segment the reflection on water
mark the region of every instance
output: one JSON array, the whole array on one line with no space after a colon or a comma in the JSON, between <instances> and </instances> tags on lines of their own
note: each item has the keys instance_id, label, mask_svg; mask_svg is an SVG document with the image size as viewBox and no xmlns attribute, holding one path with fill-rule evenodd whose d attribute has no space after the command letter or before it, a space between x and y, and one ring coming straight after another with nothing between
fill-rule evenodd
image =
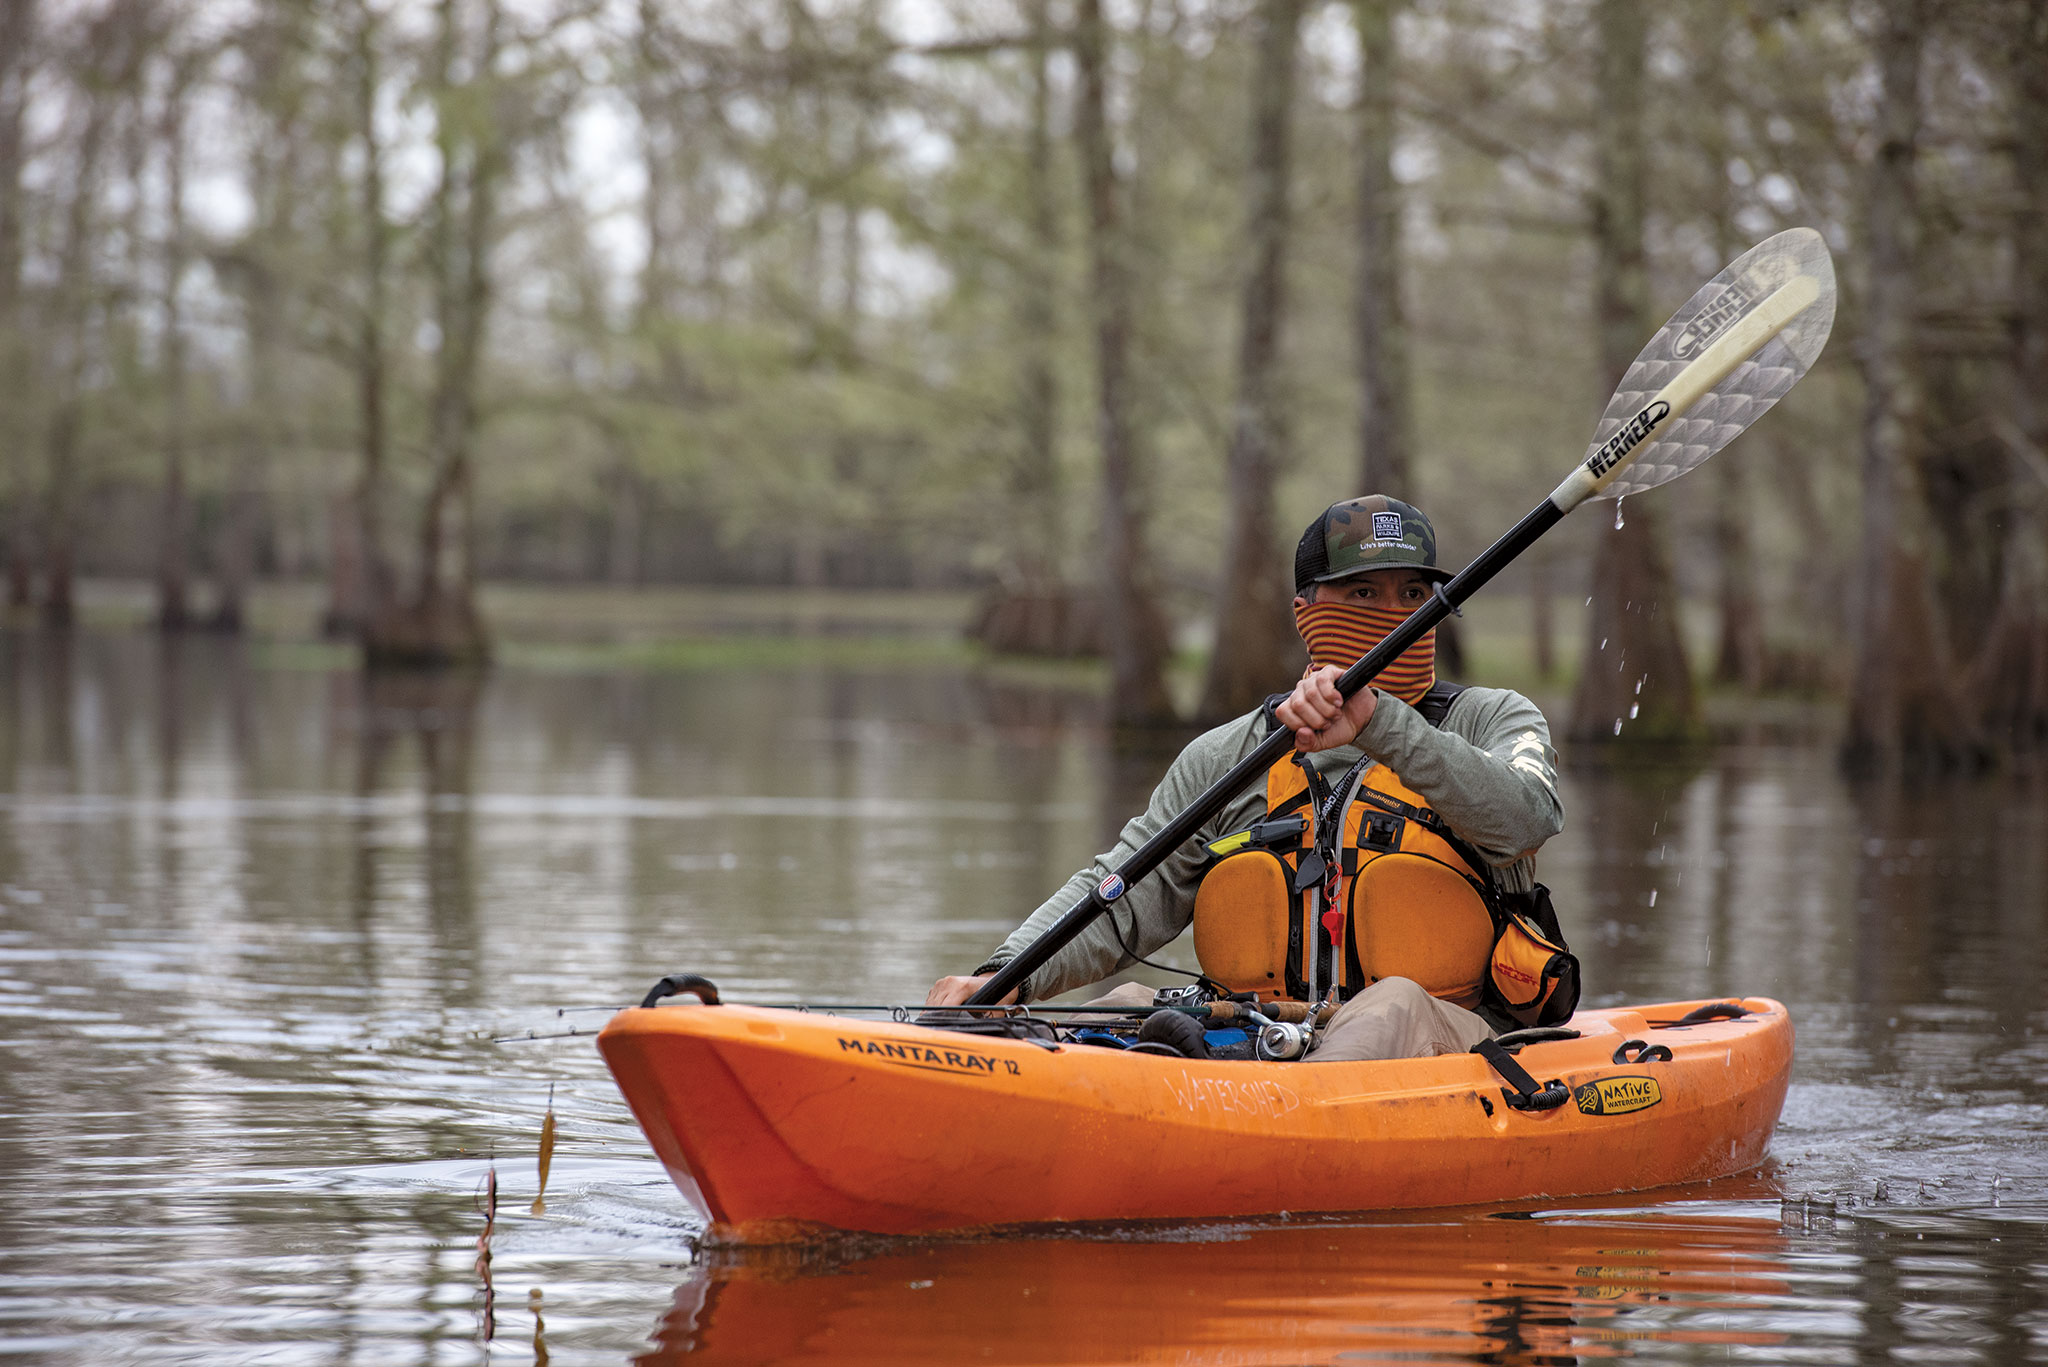
<instances>
[{"instance_id":1,"label":"reflection on water","mask_svg":"<svg viewBox=\"0 0 2048 1367\"><path fill-rule=\"evenodd\" d=\"M911 1247L800 1275L763 1261L707 1269L681 1288L642 1364L966 1361L1057 1363L1209 1361L1254 1364L1386 1360L1414 1363L1508 1363L1546 1367L1615 1355L1633 1340L1781 1348L1789 1335L1773 1323L1774 1308L1794 1300L1793 1251L1775 1212L1725 1203L1413 1219L1396 1223L1319 1222L1292 1226L1219 1226L1164 1240L1151 1232Z\"/></svg>"},{"instance_id":2,"label":"reflection on water","mask_svg":"<svg viewBox=\"0 0 2048 1367\"><path fill-rule=\"evenodd\" d=\"M694 1262L687 1217L582 1035L666 971L698 970L738 998L883 1001L917 998L934 975L970 966L1140 802L1163 760L1107 747L1085 696L942 668L587 674L501 671L482 681L386 680L263 665L227 643L81 634L68 648L0 635L0 1348L26 1360L832 1361L1561 1362L1637 1356L1663 1360L2048 1362L2047 799L2011 782L1848 788L1817 751L1743 746L1690 773L1568 775L1569 828L1543 855L1596 1003L1751 992L1786 999L1800 1028L1798 1068L1771 1165L1760 1175L1649 1199L1413 1219L1140 1230L838 1251L828 1263ZM545 1216L530 1215L540 1122L552 1087L560 1128ZM481 1268L479 1192L494 1171L501 1195Z\"/></svg>"}]
</instances>

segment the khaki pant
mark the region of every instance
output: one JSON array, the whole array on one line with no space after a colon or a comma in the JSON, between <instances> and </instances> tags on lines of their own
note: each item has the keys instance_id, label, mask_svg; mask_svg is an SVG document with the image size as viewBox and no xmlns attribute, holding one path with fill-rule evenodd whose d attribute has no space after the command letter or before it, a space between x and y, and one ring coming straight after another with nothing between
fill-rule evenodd
<instances>
[{"instance_id":1,"label":"khaki pant","mask_svg":"<svg viewBox=\"0 0 2048 1367\"><path fill-rule=\"evenodd\" d=\"M1465 1052L1494 1033L1481 1016L1430 995L1411 979L1389 977L1369 986L1341 1006L1318 1034L1307 1062L1335 1062L1428 1057ZM1154 988L1126 982L1088 1005L1133 1008L1151 1005Z\"/></svg>"}]
</instances>

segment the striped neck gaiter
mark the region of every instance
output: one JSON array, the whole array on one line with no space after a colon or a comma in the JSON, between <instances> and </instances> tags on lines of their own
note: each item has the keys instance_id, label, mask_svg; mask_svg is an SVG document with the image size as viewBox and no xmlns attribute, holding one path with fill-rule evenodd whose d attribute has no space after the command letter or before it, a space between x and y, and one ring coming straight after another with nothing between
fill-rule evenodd
<instances>
[{"instance_id":1,"label":"striped neck gaiter","mask_svg":"<svg viewBox=\"0 0 2048 1367\"><path fill-rule=\"evenodd\" d=\"M1374 647L1409 616L1409 612L1377 608L1356 603L1326 602L1296 605L1297 629L1307 646L1313 666L1349 667ZM1435 681L1435 628L1431 628L1376 677L1373 686L1411 705L1418 705Z\"/></svg>"}]
</instances>

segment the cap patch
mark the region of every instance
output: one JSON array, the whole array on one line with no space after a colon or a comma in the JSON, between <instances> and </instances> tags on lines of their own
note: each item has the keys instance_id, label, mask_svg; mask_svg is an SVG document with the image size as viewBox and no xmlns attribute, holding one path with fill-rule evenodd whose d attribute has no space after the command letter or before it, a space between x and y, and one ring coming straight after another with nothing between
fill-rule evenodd
<instances>
[{"instance_id":1,"label":"cap patch","mask_svg":"<svg viewBox=\"0 0 2048 1367\"><path fill-rule=\"evenodd\" d=\"M1399 542L1404 540L1404 526L1402 516L1397 512L1376 512L1371 515L1371 531L1374 542Z\"/></svg>"}]
</instances>

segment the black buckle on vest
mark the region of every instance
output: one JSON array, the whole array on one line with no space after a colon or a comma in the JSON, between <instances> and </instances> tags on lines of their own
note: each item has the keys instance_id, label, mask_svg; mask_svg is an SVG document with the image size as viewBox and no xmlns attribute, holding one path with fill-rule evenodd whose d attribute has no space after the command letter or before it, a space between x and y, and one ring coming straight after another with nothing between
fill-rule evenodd
<instances>
[{"instance_id":1,"label":"black buckle on vest","mask_svg":"<svg viewBox=\"0 0 2048 1367\"><path fill-rule=\"evenodd\" d=\"M1366 818L1361 825L1358 841L1359 847L1384 852L1392 852L1400 848L1405 818L1388 813L1374 812L1366 814Z\"/></svg>"}]
</instances>

